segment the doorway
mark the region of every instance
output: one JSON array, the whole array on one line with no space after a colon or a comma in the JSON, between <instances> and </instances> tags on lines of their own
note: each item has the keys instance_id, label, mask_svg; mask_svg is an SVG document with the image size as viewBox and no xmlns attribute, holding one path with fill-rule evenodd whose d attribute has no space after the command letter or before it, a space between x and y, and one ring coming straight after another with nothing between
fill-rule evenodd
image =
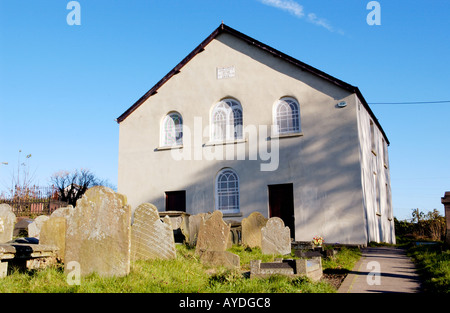
<instances>
[{"instance_id":1,"label":"doorway","mask_svg":"<svg viewBox=\"0 0 450 313\"><path fill-rule=\"evenodd\" d=\"M169 191L165 192L165 205L166 211L179 211L186 212L186 192L187 191L184 190L180 191Z\"/></svg>"},{"instance_id":2,"label":"doorway","mask_svg":"<svg viewBox=\"0 0 450 313\"><path fill-rule=\"evenodd\" d=\"M268 185L269 201L269 217L278 217L282 219L285 225L290 228L291 238L295 238L295 227L294 204L293 189L293 185L291 182L290 184L286 184Z\"/></svg>"}]
</instances>

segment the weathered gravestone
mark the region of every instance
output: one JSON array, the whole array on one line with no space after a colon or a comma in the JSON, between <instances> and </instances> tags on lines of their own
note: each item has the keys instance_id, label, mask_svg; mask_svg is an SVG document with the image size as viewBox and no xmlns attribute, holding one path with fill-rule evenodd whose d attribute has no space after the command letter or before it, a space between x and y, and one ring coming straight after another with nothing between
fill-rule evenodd
<instances>
[{"instance_id":1,"label":"weathered gravestone","mask_svg":"<svg viewBox=\"0 0 450 313\"><path fill-rule=\"evenodd\" d=\"M50 216L50 218L55 217L62 217L67 218L70 214L71 210L73 210L73 206L71 205L66 206L68 207L62 207L55 210L54 210Z\"/></svg>"},{"instance_id":2,"label":"weathered gravestone","mask_svg":"<svg viewBox=\"0 0 450 313\"><path fill-rule=\"evenodd\" d=\"M43 245L53 246L57 248L56 258L63 262L64 262L65 247L66 225L66 217L52 217L43 223L41 228L40 235L39 243Z\"/></svg>"},{"instance_id":3,"label":"weathered gravestone","mask_svg":"<svg viewBox=\"0 0 450 313\"><path fill-rule=\"evenodd\" d=\"M107 277L112 276L123 276L128 274L130 270L130 245L131 223L131 209L127 202L126 196L116 193L112 189L101 186L96 186L87 190L81 199L78 200L75 208L71 208L67 216L67 220L65 254L65 262L66 272L71 272L67 264L74 264L73 261L78 262L81 276L96 272L101 276Z\"/></svg>"},{"instance_id":4,"label":"weathered gravestone","mask_svg":"<svg viewBox=\"0 0 450 313\"><path fill-rule=\"evenodd\" d=\"M171 259L176 258L176 253L173 230L170 218L167 215L162 222L157 209L153 204L145 203L140 205L134 210L133 223L131 227L131 260L162 259Z\"/></svg>"},{"instance_id":5,"label":"weathered gravestone","mask_svg":"<svg viewBox=\"0 0 450 313\"><path fill-rule=\"evenodd\" d=\"M267 223L268 219L264 217L261 213L257 212L253 212L246 218L242 219L241 226L242 224L242 244L248 246L252 248L257 247L261 248L261 230Z\"/></svg>"},{"instance_id":6,"label":"weathered gravestone","mask_svg":"<svg viewBox=\"0 0 450 313\"><path fill-rule=\"evenodd\" d=\"M200 254L205 251L225 251L227 248L230 235L229 235L231 226L225 223L222 219L223 215L221 211L215 211L208 217L203 217L199 227L198 236L196 246L196 253Z\"/></svg>"},{"instance_id":7,"label":"weathered gravestone","mask_svg":"<svg viewBox=\"0 0 450 313\"><path fill-rule=\"evenodd\" d=\"M215 266L224 266L230 268L240 268L240 261L239 256L225 250L229 247L230 233L231 225L226 223L222 220L223 215L221 211L214 211L211 215L203 216L199 228L196 246L196 252L200 257L200 262Z\"/></svg>"},{"instance_id":8,"label":"weathered gravestone","mask_svg":"<svg viewBox=\"0 0 450 313\"><path fill-rule=\"evenodd\" d=\"M164 211L159 213L160 218L169 217L171 222L174 235L174 239L176 243L190 243L189 234L190 236L189 229L189 216L191 215L183 211Z\"/></svg>"},{"instance_id":9,"label":"weathered gravestone","mask_svg":"<svg viewBox=\"0 0 450 313\"><path fill-rule=\"evenodd\" d=\"M0 204L0 243L5 243L11 240L12 240L15 223L16 221L16 217L12 210L11 206L7 204Z\"/></svg>"},{"instance_id":10,"label":"weathered gravestone","mask_svg":"<svg viewBox=\"0 0 450 313\"><path fill-rule=\"evenodd\" d=\"M283 255L291 253L291 246L290 231L289 227L285 226L282 219L277 217L271 217L267 222L266 226L262 227L261 232L261 249L263 254L281 254Z\"/></svg>"},{"instance_id":11,"label":"weathered gravestone","mask_svg":"<svg viewBox=\"0 0 450 313\"><path fill-rule=\"evenodd\" d=\"M191 215L187 218L189 219L188 223L189 235L188 243L193 246L194 245L196 245L198 237L200 226L202 224L203 220L209 218L211 215L211 213L200 213L195 215Z\"/></svg>"},{"instance_id":12,"label":"weathered gravestone","mask_svg":"<svg viewBox=\"0 0 450 313\"><path fill-rule=\"evenodd\" d=\"M39 215L41 216L37 216L28 226L28 237L32 237L39 238L41 229L44 222L48 220L49 218L48 216L44 215Z\"/></svg>"}]
</instances>

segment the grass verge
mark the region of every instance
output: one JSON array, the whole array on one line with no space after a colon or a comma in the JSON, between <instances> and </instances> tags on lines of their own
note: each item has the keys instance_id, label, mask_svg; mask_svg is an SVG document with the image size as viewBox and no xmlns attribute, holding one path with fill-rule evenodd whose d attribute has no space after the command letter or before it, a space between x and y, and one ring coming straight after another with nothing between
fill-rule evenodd
<instances>
[{"instance_id":1,"label":"grass verge","mask_svg":"<svg viewBox=\"0 0 450 313\"><path fill-rule=\"evenodd\" d=\"M94 274L82 278L79 286L71 286L67 284L65 275L61 267L55 267L23 273L15 272L0 281L0 293L21 293L25 292L52 293L69 293L73 292L92 293L226 293L230 292L235 293L331 293L336 292L336 286L324 279L318 282L313 282L305 277L294 277L274 276L267 278L261 278L249 279L245 272L249 270L249 262L254 259L260 259L264 262L269 262L279 256L263 255L259 249L246 249L241 246L234 246L230 251L239 255L241 260L241 270L230 270L223 268L213 268L201 264L195 254L195 250L180 244L177 248L177 258L173 260L153 260L132 262L130 274L125 277L116 277L104 278ZM350 271L360 256L359 250L343 248L335 257L323 262L324 271L328 269L346 270Z\"/></svg>"},{"instance_id":2,"label":"grass verge","mask_svg":"<svg viewBox=\"0 0 450 313\"><path fill-rule=\"evenodd\" d=\"M416 264L418 272L421 277L423 284L423 292L442 293L450 293L450 250L442 243L435 243L437 244L421 245L410 244L407 252Z\"/></svg>"}]
</instances>

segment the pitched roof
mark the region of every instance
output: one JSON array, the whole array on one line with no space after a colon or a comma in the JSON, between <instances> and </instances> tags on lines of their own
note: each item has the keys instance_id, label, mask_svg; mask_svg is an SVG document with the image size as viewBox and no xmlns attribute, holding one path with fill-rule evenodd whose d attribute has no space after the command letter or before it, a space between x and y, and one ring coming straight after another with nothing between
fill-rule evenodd
<instances>
[{"instance_id":1,"label":"pitched roof","mask_svg":"<svg viewBox=\"0 0 450 313\"><path fill-rule=\"evenodd\" d=\"M156 84L120 116L116 119L117 123L121 123L123 121L143 103L150 97L157 93L158 89L168 81L171 77L180 72L181 69L193 58L199 53L203 51L208 44L219 35L225 33L232 35L250 44L286 61L301 69L317 76L327 81L352 93L355 93L374 121L382 133L388 145L389 141L384 131L375 115L364 98L358 87L349 84L296 59L282 52L267 45L244 34L222 23L218 28L217 28L201 43Z\"/></svg>"}]
</instances>

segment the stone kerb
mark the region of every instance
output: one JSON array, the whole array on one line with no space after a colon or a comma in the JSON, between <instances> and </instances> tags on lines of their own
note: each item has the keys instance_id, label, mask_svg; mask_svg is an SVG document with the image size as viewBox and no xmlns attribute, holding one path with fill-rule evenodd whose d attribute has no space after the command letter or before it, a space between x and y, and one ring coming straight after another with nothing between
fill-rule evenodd
<instances>
[{"instance_id":1,"label":"stone kerb","mask_svg":"<svg viewBox=\"0 0 450 313\"><path fill-rule=\"evenodd\" d=\"M242 219L241 225L242 229L242 244L247 246L251 248L257 247L261 248L261 231L262 227L266 226L268 219L264 217L261 213L257 212L253 212L246 218Z\"/></svg>"},{"instance_id":2,"label":"stone kerb","mask_svg":"<svg viewBox=\"0 0 450 313\"><path fill-rule=\"evenodd\" d=\"M142 259L142 260L153 259L172 259L176 258L176 253L174 237L172 225L170 218L167 216L161 221L157 208L152 204L148 203L145 203L140 205L134 210L133 223L131 227L131 261Z\"/></svg>"},{"instance_id":3,"label":"stone kerb","mask_svg":"<svg viewBox=\"0 0 450 313\"><path fill-rule=\"evenodd\" d=\"M78 200L75 208L69 208L66 213L67 223L66 233L65 260L66 272L69 272L68 264L74 261L78 263L82 275L87 275L96 271L101 276L107 277L114 276L123 276L128 275L130 268L131 209L125 196L115 192L109 188L101 186L96 186L87 190L81 199Z\"/></svg>"},{"instance_id":4,"label":"stone kerb","mask_svg":"<svg viewBox=\"0 0 450 313\"><path fill-rule=\"evenodd\" d=\"M283 220L277 217L271 217L267 222L266 226L262 227L261 232L261 249L263 254L281 254L283 255L291 253L291 246L290 231L289 227L285 226Z\"/></svg>"},{"instance_id":5,"label":"stone kerb","mask_svg":"<svg viewBox=\"0 0 450 313\"><path fill-rule=\"evenodd\" d=\"M15 214L14 214L11 206L7 204L0 204L0 243L5 243L11 240L12 240L15 222L16 222L16 218Z\"/></svg>"}]
</instances>

